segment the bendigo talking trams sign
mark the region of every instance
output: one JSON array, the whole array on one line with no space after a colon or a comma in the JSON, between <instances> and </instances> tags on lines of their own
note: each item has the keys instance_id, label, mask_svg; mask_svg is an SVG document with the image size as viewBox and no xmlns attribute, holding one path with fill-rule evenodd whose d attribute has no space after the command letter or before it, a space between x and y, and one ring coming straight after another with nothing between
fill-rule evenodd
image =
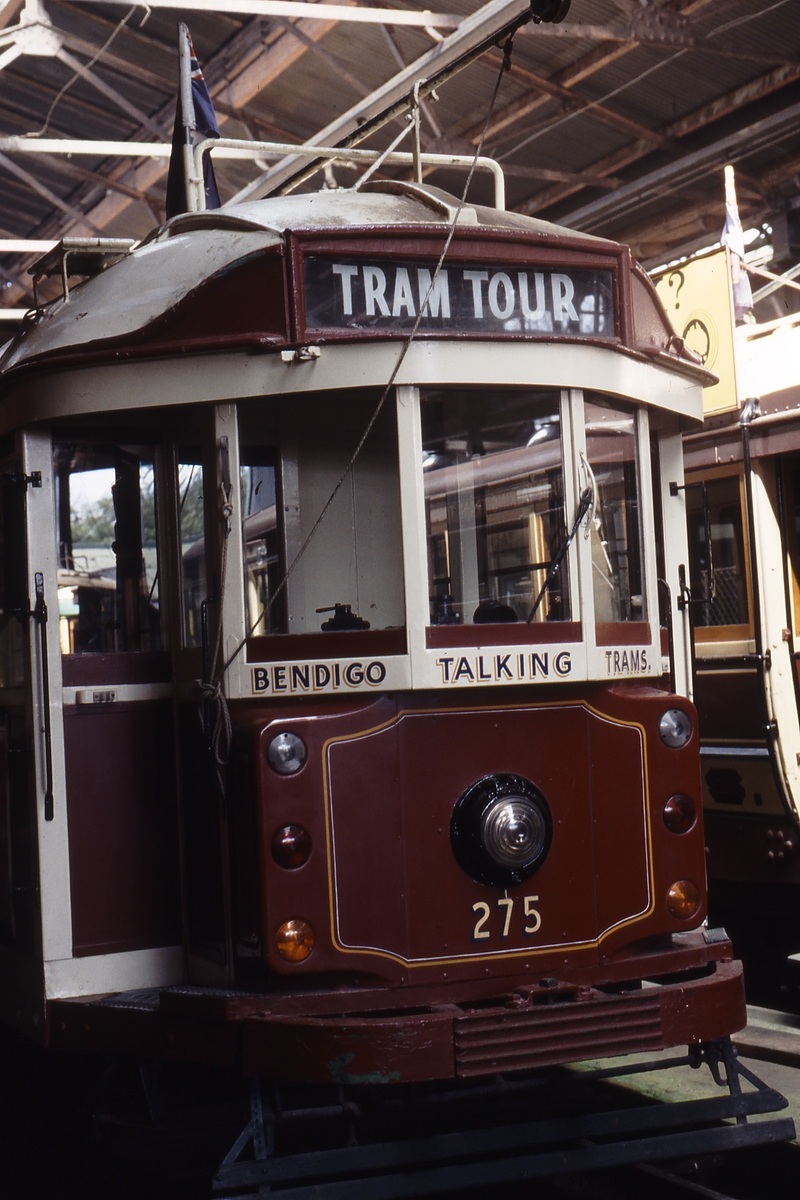
<instances>
[{"instance_id":1,"label":"bendigo talking trams sign","mask_svg":"<svg viewBox=\"0 0 800 1200\"><path fill-rule=\"evenodd\" d=\"M546 336L613 337L615 333L612 270L575 268L522 268L510 265L449 263L436 274L435 264L391 259L370 262L354 258L311 254L305 258L306 325L307 329L409 331L422 311L419 329L455 333L529 334Z\"/></svg>"}]
</instances>

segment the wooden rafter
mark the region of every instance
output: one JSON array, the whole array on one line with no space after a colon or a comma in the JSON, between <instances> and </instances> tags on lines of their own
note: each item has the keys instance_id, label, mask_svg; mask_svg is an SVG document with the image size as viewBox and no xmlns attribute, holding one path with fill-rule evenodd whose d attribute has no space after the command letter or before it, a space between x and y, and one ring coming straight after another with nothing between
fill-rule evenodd
<instances>
[{"instance_id":1,"label":"wooden rafter","mask_svg":"<svg viewBox=\"0 0 800 1200\"><path fill-rule=\"evenodd\" d=\"M666 138L679 138L698 130L750 103L800 78L800 65L792 67L780 67L726 94L661 128L659 132ZM640 140L629 144L592 164L591 169L593 173L602 175L615 173L645 157L652 149L651 143ZM519 211L526 213L538 212L574 194L579 189L570 185L543 190L518 206Z\"/></svg>"}]
</instances>

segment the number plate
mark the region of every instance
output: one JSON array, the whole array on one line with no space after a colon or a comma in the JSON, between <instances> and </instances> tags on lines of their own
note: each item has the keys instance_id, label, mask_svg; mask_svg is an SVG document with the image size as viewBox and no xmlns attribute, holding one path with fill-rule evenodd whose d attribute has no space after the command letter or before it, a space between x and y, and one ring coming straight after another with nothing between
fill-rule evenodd
<instances>
[{"instance_id":1,"label":"number plate","mask_svg":"<svg viewBox=\"0 0 800 1200\"><path fill-rule=\"evenodd\" d=\"M542 919L537 907L539 895L528 895L520 898L521 903L510 897L501 897L496 900L494 906L485 901L478 901L472 905L474 920L471 937L473 942L501 941L520 934L530 936L537 933L541 929Z\"/></svg>"}]
</instances>

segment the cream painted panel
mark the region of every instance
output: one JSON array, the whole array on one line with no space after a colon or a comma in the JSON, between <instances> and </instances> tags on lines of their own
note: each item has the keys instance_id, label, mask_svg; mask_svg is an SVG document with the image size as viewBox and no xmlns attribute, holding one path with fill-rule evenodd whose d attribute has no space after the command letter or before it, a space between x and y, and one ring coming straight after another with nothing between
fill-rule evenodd
<instances>
[{"instance_id":1,"label":"cream painted panel","mask_svg":"<svg viewBox=\"0 0 800 1200\"><path fill-rule=\"evenodd\" d=\"M319 360L284 363L279 354L225 353L98 365L20 381L16 388L10 379L0 415L0 431L27 422L76 414L160 405L204 402L321 389L384 386L389 378L404 343L360 343L356 345L323 345ZM686 376L607 348L574 344L453 342L425 340L411 346L398 372L397 384L441 385L538 386L589 388L672 411L689 420L702 421L702 387Z\"/></svg>"},{"instance_id":2,"label":"cream painted panel","mask_svg":"<svg viewBox=\"0 0 800 1200\"><path fill-rule=\"evenodd\" d=\"M44 575L45 596L49 617L47 625L54 804L54 820L44 820L45 758L40 627L29 621L28 634L31 640L31 654L35 771L35 803L39 866L39 892L42 920L42 950L44 960L62 958L71 954L72 942L70 876L63 727L61 712L61 655L58 637L57 569L51 441L48 430L23 434L23 470L28 474L35 470L42 471L42 487L27 491L27 523L29 596L35 596L35 574L40 571Z\"/></svg>"},{"instance_id":3,"label":"cream painted panel","mask_svg":"<svg viewBox=\"0 0 800 1200\"><path fill-rule=\"evenodd\" d=\"M185 977L183 947L173 946L146 950L105 955L61 959L45 963L45 995L49 999L117 992L135 989L164 987L181 983Z\"/></svg>"}]
</instances>

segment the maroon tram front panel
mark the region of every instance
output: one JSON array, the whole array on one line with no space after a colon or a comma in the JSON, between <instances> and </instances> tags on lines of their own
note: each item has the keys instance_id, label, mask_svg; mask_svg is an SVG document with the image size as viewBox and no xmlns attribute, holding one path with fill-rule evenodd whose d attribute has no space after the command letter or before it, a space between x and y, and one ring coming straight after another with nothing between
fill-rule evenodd
<instances>
[{"instance_id":1,"label":"maroon tram front panel","mask_svg":"<svg viewBox=\"0 0 800 1200\"><path fill-rule=\"evenodd\" d=\"M457 706L436 695L384 697L370 705L252 710L246 720L256 745L251 756L263 891L262 940L265 967L284 976L336 971L365 972L388 981L425 983L548 972L568 963L583 966L612 959L622 946L685 928L667 909L667 893L676 880L689 878L702 890L704 874L702 823L677 836L666 828L661 812L672 794L699 796L696 746L669 751L655 732L665 706L664 693L644 687L590 689L584 696L522 691L501 701L496 693L472 694ZM479 781L502 774L529 780L545 800L552 826L549 848L537 871L518 884L498 888L475 880L459 862L454 848L453 815L462 796ZM304 767L293 776L281 777L268 766L267 745L284 731L302 737L309 753ZM276 931L293 918L308 921L316 933L313 951L300 963L287 963L276 947ZM300 826L310 834L311 850L303 866L284 869L271 851L277 834L286 826Z\"/></svg>"}]
</instances>

